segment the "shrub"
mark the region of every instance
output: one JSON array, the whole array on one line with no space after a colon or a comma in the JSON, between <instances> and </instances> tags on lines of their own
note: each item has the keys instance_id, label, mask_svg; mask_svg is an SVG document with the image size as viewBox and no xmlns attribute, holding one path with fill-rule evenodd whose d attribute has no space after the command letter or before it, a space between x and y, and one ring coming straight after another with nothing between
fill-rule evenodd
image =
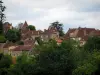
<instances>
[{"instance_id":1,"label":"shrub","mask_svg":"<svg viewBox=\"0 0 100 75\"><path fill-rule=\"evenodd\" d=\"M0 43L5 43L6 41L6 40L5 36L1 35L0 36Z\"/></svg>"},{"instance_id":2,"label":"shrub","mask_svg":"<svg viewBox=\"0 0 100 75\"><path fill-rule=\"evenodd\" d=\"M20 45L24 45L24 42L22 41L20 41L16 44Z\"/></svg>"}]
</instances>

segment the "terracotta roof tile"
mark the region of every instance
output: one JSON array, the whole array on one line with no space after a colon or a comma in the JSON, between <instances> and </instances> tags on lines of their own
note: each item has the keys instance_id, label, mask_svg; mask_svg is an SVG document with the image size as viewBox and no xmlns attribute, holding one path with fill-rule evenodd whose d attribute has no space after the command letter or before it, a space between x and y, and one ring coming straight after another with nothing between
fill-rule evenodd
<instances>
[{"instance_id":1,"label":"terracotta roof tile","mask_svg":"<svg viewBox=\"0 0 100 75\"><path fill-rule=\"evenodd\" d=\"M55 41L57 41L57 43L62 43L62 41L63 40L59 39Z\"/></svg>"},{"instance_id":2,"label":"terracotta roof tile","mask_svg":"<svg viewBox=\"0 0 100 75\"><path fill-rule=\"evenodd\" d=\"M31 45L20 45L18 46L14 49L11 51L28 51L32 50L33 46Z\"/></svg>"},{"instance_id":3,"label":"terracotta roof tile","mask_svg":"<svg viewBox=\"0 0 100 75\"><path fill-rule=\"evenodd\" d=\"M32 40L25 40L24 43L24 45L34 45L34 41Z\"/></svg>"},{"instance_id":4,"label":"terracotta roof tile","mask_svg":"<svg viewBox=\"0 0 100 75\"><path fill-rule=\"evenodd\" d=\"M96 31L98 30L95 30L95 28L84 28L78 27L80 28L69 29L65 36L63 37L66 39L70 38L70 35L72 32L74 36L75 34L75 37L80 37L85 39L86 41L88 35L89 37L90 33L92 35L100 35L100 30ZM76 30L78 30L77 34L76 31Z\"/></svg>"},{"instance_id":5,"label":"terracotta roof tile","mask_svg":"<svg viewBox=\"0 0 100 75\"><path fill-rule=\"evenodd\" d=\"M14 43L8 42L10 43L6 43L3 47L3 48L7 48L11 46L16 46L16 44Z\"/></svg>"},{"instance_id":6,"label":"terracotta roof tile","mask_svg":"<svg viewBox=\"0 0 100 75\"><path fill-rule=\"evenodd\" d=\"M24 26L23 24L22 29L26 29L27 26L28 28L28 25L26 21L25 20Z\"/></svg>"},{"instance_id":7,"label":"terracotta roof tile","mask_svg":"<svg viewBox=\"0 0 100 75\"><path fill-rule=\"evenodd\" d=\"M74 33L76 29L76 28L72 29L69 29L67 33L65 34L64 38L68 39L70 37L70 33Z\"/></svg>"}]
</instances>

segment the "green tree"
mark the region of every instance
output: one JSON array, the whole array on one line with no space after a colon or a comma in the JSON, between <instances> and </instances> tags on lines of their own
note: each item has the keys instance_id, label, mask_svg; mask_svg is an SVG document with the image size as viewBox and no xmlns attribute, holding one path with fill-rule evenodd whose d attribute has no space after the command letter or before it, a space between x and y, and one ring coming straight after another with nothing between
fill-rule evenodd
<instances>
[{"instance_id":1,"label":"green tree","mask_svg":"<svg viewBox=\"0 0 100 75\"><path fill-rule=\"evenodd\" d=\"M51 22L50 28L54 27L58 30L59 34L59 36L63 36L64 35L63 28L63 24L62 24L57 21L52 23Z\"/></svg>"},{"instance_id":2,"label":"green tree","mask_svg":"<svg viewBox=\"0 0 100 75\"><path fill-rule=\"evenodd\" d=\"M31 30L36 30L35 26L31 25L30 25L27 27Z\"/></svg>"},{"instance_id":3,"label":"green tree","mask_svg":"<svg viewBox=\"0 0 100 75\"><path fill-rule=\"evenodd\" d=\"M5 15L4 12L6 8L6 7L1 4L3 3L2 0L0 0L0 34L4 33L3 32L3 23L5 19Z\"/></svg>"},{"instance_id":4,"label":"green tree","mask_svg":"<svg viewBox=\"0 0 100 75\"><path fill-rule=\"evenodd\" d=\"M36 37L35 40L39 43L37 44L42 45L43 43L43 42L40 37Z\"/></svg>"},{"instance_id":5,"label":"green tree","mask_svg":"<svg viewBox=\"0 0 100 75\"><path fill-rule=\"evenodd\" d=\"M5 43L6 41L6 39L4 35L0 35L0 43Z\"/></svg>"},{"instance_id":6,"label":"green tree","mask_svg":"<svg viewBox=\"0 0 100 75\"><path fill-rule=\"evenodd\" d=\"M89 37L89 38L86 43L85 45L85 49L91 51L96 50L100 50L100 37L94 36L93 37Z\"/></svg>"},{"instance_id":7,"label":"green tree","mask_svg":"<svg viewBox=\"0 0 100 75\"><path fill-rule=\"evenodd\" d=\"M36 70L37 74L43 75L41 74L46 75L67 75L65 74L70 75L72 74L72 71L74 67L73 64L74 66L73 61L73 59L71 59L71 50L70 51L68 50L73 48L70 48L73 46L67 46L68 45L70 44L63 43L63 45L58 46L56 42L57 41L51 40L49 40L51 41L46 44L40 46L40 47L39 49L39 45L37 49L41 52L38 53L40 54L36 56L36 61L37 65L38 65L36 69L37 71ZM64 47L65 45L68 47Z\"/></svg>"},{"instance_id":8,"label":"green tree","mask_svg":"<svg viewBox=\"0 0 100 75\"><path fill-rule=\"evenodd\" d=\"M5 36L6 36L7 40L11 41L12 42L16 42L20 40L21 36L21 35L19 31L13 30L9 29L11 30L8 30Z\"/></svg>"},{"instance_id":9,"label":"green tree","mask_svg":"<svg viewBox=\"0 0 100 75\"><path fill-rule=\"evenodd\" d=\"M11 56L7 55L0 54L0 75L7 75L10 67L12 63L12 59Z\"/></svg>"},{"instance_id":10,"label":"green tree","mask_svg":"<svg viewBox=\"0 0 100 75\"><path fill-rule=\"evenodd\" d=\"M10 67L9 74L10 75L34 75L34 69L37 68L33 65L35 65L35 61L34 57L33 57L29 55L26 54L28 53L22 53L21 55L17 57L17 61L15 65L11 68Z\"/></svg>"}]
</instances>

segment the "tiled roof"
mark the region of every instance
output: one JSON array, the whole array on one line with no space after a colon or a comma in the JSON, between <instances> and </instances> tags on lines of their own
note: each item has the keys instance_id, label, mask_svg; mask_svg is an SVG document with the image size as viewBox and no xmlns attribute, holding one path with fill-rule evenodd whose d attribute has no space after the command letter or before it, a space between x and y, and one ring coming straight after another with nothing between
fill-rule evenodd
<instances>
[{"instance_id":1,"label":"tiled roof","mask_svg":"<svg viewBox=\"0 0 100 75\"><path fill-rule=\"evenodd\" d=\"M6 43L3 47L4 48L9 48L11 46L16 46L16 44L14 43L8 42L10 43Z\"/></svg>"},{"instance_id":2,"label":"tiled roof","mask_svg":"<svg viewBox=\"0 0 100 75\"><path fill-rule=\"evenodd\" d=\"M89 34L92 36L100 36L100 30L95 30Z\"/></svg>"},{"instance_id":3,"label":"tiled roof","mask_svg":"<svg viewBox=\"0 0 100 75\"><path fill-rule=\"evenodd\" d=\"M26 29L27 26L28 28L28 25L26 21L25 20L24 26L23 24L22 29Z\"/></svg>"},{"instance_id":4,"label":"tiled roof","mask_svg":"<svg viewBox=\"0 0 100 75\"><path fill-rule=\"evenodd\" d=\"M58 32L56 28L51 28L47 30L45 29L43 33L44 34L53 34L57 32Z\"/></svg>"},{"instance_id":5,"label":"tiled roof","mask_svg":"<svg viewBox=\"0 0 100 75\"><path fill-rule=\"evenodd\" d=\"M28 28L27 28L23 30L22 28L21 32L22 34L26 34L29 30Z\"/></svg>"},{"instance_id":6,"label":"tiled roof","mask_svg":"<svg viewBox=\"0 0 100 75\"><path fill-rule=\"evenodd\" d=\"M74 29L69 29L67 33L65 34L64 38L68 39L70 35L70 33L74 33L76 29L77 28L72 28Z\"/></svg>"},{"instance_id":7,"label":"tiled roof","mask_svg":"<svg viewBox=\"0 0 100 75\"><path fill-rule=\"evenodd\" d=\"M59 39L55 41L57 41L57 43L62 43L62 41L63 40Z\"/></svg>"},{"instance_id":8,"label":"tiled roof","mask_svg":"<svg viewBox=\"0 0 100 75\"><path fill-rule=\"evenodd\" d=\"M83 37L84 35L84 31L85 30L81 29L79 30L78 31L78 32L76 36L77 37Z\"/></svg>"},{"instance_id":9,"label":"tiled roof","mask_svg":"<svg viewBox=\"0 0 100 75\"><path fill-rule=\"evenodd\" d=\"M24 41L24 45L34 45L34 41L32 40L28 40L30 39Z\"/></svg>"},{"instance_id":10,"label":"tiled roof","mask_svg":"<svg viewBox=\"0 0 100 75\"><path fill-rule=\"evenodd\" d=\"M100 30L96 30L95 28L84 28L78 27L80 28L69 29L65 36L63 37L66 39L70 38L70 36L73 32L73 35L76 35L74 36L76 37L80 37L85 40L87 40L90 35L93 36L91 35L100 36ZM76 32L77 29L77 34ZM75 37L73 36L71 36L73 37Z\"/></svg>"},{"instance_id":11,"label":"tiled roof","mask_svg":"<svg viewBox=\"0 0 100 75\"><path fill-rule=\"evenodd\" d=\"M11 51L28 51L32 50L33 46L31 45L20 45L18 46L14 49Z\"/></svg>"}]
</instances>

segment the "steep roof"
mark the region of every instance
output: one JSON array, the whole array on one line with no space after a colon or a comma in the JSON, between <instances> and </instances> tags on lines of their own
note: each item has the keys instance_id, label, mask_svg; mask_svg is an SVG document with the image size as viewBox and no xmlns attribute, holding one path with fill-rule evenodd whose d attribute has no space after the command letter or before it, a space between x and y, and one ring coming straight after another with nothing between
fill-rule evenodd
<instances>
[{"instance_id":1,"label":"steep roof","mask_svg":"<svg viewBox=\"0 0 100 75\"><path fill-rule=\"evenodd\" d=\"M30 39L24 41L24 45L34 45L34 40L28 40Z\"/></svg>"},{"instance_id":2,"label":"steep roof","mask_svg":"<svg viewBox=\"0 0 100 75\"><path fill-rule=\"evenodd\" d=\"M26 29L26 27L28 27L27 21L26 20L22 27L22 29Z\"/></svg>"},{"instance_id":3,"label":"steep roof","mask_svg":"<svg viewBox=\"0 0 100 75\"><path fill-rule=\"evenodd\" d=\"M84 28L78 27L80 28L69 29L65 36L63 37L66 39L70 38L71 33L72 34L76 36L74 37L80 37L85 40L87 40L87 38L91 35L93 35L100 36L100 30L96 30L95 28ZM72 37L73 37L73 36L72 35Z\"/></svg>"},{"instance_id":4,"label":"steep roof","mask_svg":"<svg viewBox=\"0 0 100 75\"><path fill-rule=\"evenodd\" d=\"M64 38L67 39L69 38L70 34L70 33L74 33L76 29L77 28L70 29L70 27L68 31L65 35Z\"/></svg>"}]
</instances>

